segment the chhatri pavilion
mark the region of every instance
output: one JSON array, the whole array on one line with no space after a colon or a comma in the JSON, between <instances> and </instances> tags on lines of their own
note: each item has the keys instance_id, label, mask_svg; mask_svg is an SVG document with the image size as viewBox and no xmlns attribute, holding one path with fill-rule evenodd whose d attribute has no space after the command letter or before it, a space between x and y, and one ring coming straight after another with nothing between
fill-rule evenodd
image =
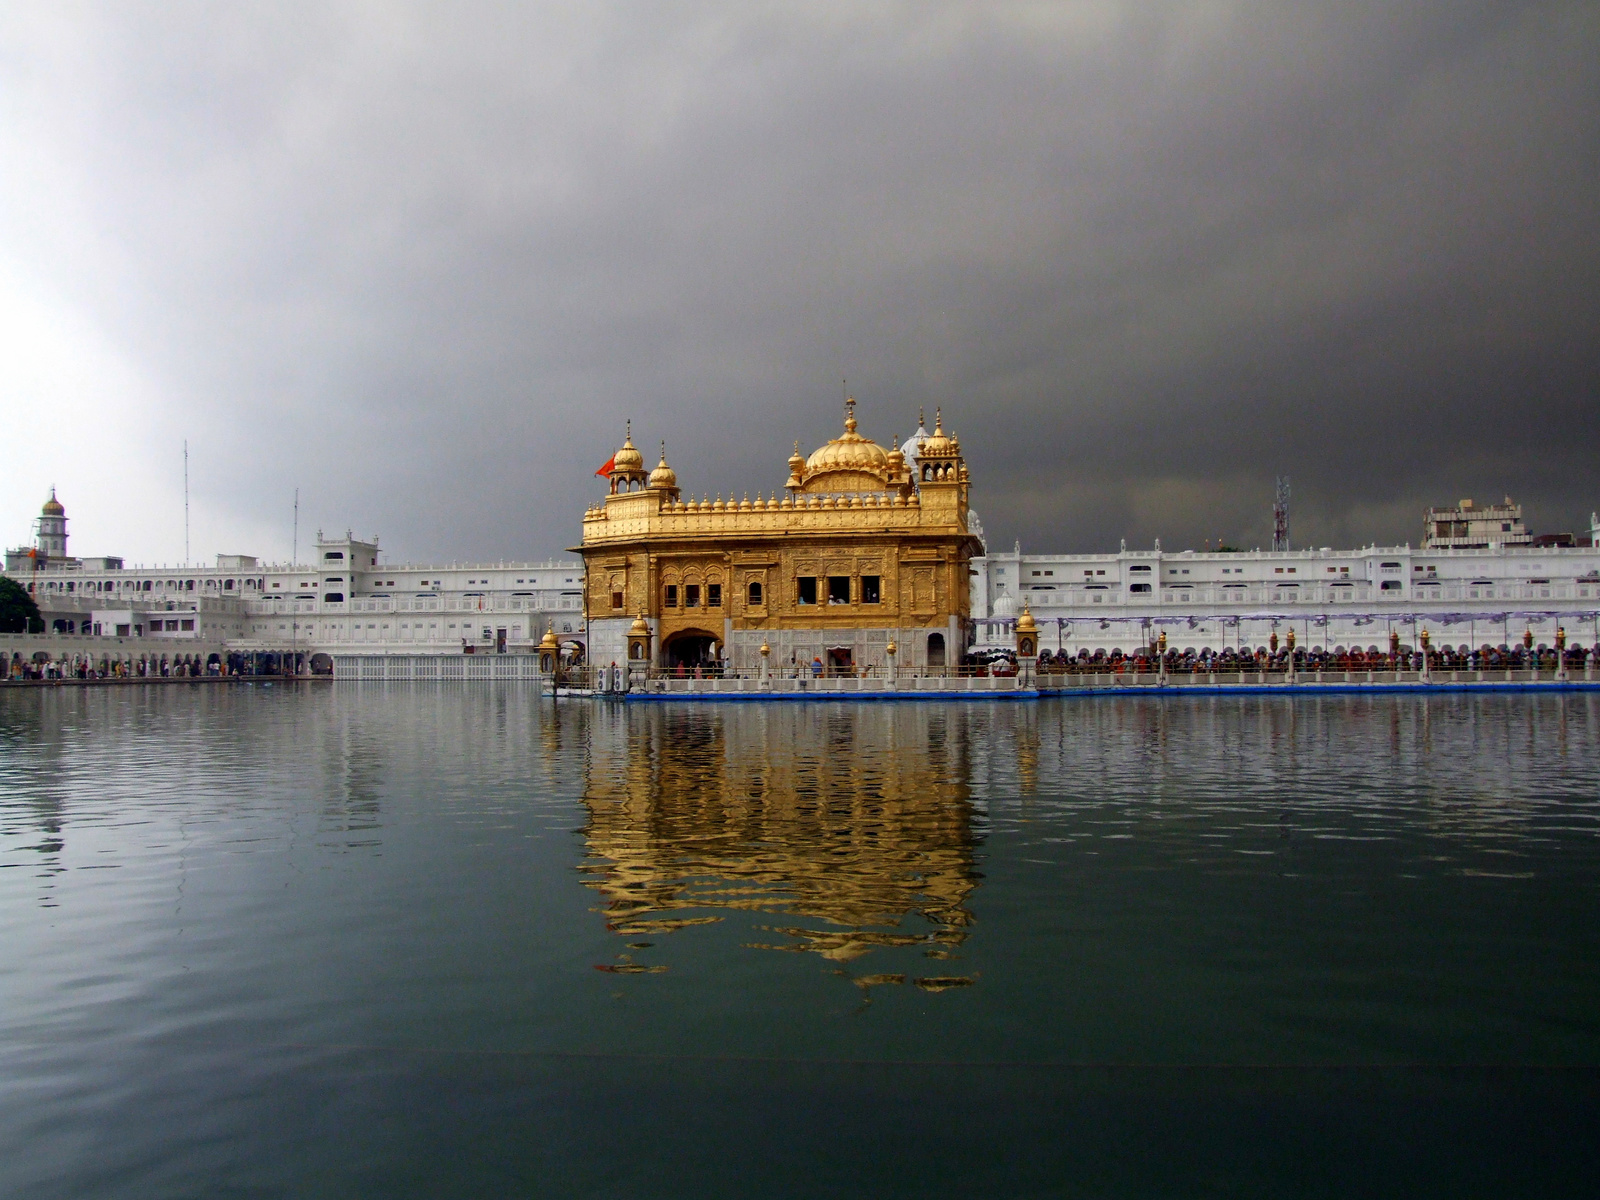
<instances>
[{"instance_id":1,"label":"chhatri pavilion","mask_svg":"<svg viewBox=\"0 0 1600 1200\"><path fill-rule=\"evenodd\" d=\"M940 413L932 434L916 441L914 457L860 435L850 398L842 433L803 459L796 443L783 493L739 499L685 499L666 456L649 472L630 434L609 465L609 495L584 515L581 552L586 570L585 604L590 660L598 665L646 660L655 667L697 666L721 661L738 671L758 670L763 644L774 669L806 666L818 659L831 668L883 667L892 641L898 667L917 668L953 665L965 647L968 628L970 560L982 550L968 523L969 476L957 437L944 431Z\"/></svg>"}]
</instances>

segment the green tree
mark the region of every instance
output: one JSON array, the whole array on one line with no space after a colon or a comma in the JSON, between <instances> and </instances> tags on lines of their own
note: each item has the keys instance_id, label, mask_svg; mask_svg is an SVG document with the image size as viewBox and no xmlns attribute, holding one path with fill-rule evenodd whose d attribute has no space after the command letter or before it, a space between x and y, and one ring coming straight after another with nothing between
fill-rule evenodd
<instances>
[{"instance_id":1,"label":"green tree","mask_svg":"<svg viewBox=\"0 0 1600 1200\"><path fill-rule=\"evenodd\" d=\"M0 576L0 632L17 633L21 632L42 633L44 626L37 603L21 585L11 578Z\"/></svg>"}]
</instances>

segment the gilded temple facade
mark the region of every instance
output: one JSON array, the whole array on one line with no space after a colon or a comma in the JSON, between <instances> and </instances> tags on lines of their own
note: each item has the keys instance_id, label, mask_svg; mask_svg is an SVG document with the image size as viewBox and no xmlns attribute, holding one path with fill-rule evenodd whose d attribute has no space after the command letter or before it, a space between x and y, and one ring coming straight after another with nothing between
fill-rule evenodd
<instances>
[{"instance_id":1,"label":"gilded temple facade","mask_svg":"<svg viewBox=\"0 0 1600 1200\"><path fill-rule=\"evenodd\" d=\"M654 667L696 666L720 661L739 672L758 670L764 644L774 670L807 669L816 659L832 669L882 668L893 643L899 668L937 668L956 663L969 634L971 560L982 548L968 526L969 477L957 436L944 432L941 414L912 459L892 443L887 449L857 432L854 400L848 400L843 433L803 459L796 444L783 493L739 499L685 499L665 455L651 472L629 436L612 460L607 497L584 515L585 608L591 661L601 665L646 660Z\"/></svg>"}]
</instances>

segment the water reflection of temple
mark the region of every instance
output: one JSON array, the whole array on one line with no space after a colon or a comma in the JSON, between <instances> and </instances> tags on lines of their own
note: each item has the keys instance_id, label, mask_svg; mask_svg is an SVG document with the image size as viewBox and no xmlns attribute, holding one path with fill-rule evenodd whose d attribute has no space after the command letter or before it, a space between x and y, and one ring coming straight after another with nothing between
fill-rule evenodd
<instances>
[{"instance_id":1,"label":"water reflection of temple","mask_svg":"<svg viewBox=\"0 0 1600 1200\"><path fill-rule=\"evenodd\" d=\"M601 894L609 928L625 936L647 936L724 918L730 909L772 914L770 948L814 952L842 964L883 946L921 946L928 958L942 958L963 941L973 918L966 904L979 879L973 863L980 821L970 797L968 710L910 704L845 711L811 705L639 706L593 713L585 793L588 884Z\"/></svg>"}]
</instances>

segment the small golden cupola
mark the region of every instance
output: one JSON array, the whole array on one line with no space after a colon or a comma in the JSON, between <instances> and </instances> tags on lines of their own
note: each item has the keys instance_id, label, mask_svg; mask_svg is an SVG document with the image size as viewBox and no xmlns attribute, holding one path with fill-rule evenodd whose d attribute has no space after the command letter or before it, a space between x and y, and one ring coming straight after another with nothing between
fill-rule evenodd
<instances>
[{"instance_id":1,"label":"small golden cupola","mask_svg":"<svg viewBox=\"0 0 1600 1200\"><path fill-rule=\"evenodd\" d=\"M643 457L631 440L631 419L628 423L624 444L614 455L610 474L611 488L612 492L630 490L632 484L644 485L647 479Z\"/></svg>"},{"instance_id":2,"label":"small golden cupola","mask_svg":"<svg viewBox=\"0 0 1600 1200\"><path fill-rule=\"evenodd\" d=\"M661 444L661 456L658 465L649 475L648 486L652 489L663 491L672 499L676 499L679 493L675 472L668 464L665 455L664 440Z\"/></svg>"},{"instance_id":3,"label":"small golden cupola","mask_svg":"<svg viewBox=\"0 0 1600 1200\"><path fill-rule=\"evenodd\" d=\"M1015 623L1014 630L1017 654L1023 657L1037 656L1039 643L1039 632L1037 624L1028 605L1024 602L1023 608Z\"/></svg>"},{"instance_id":4,"label":"small golden cupola","mask_svg":"<svg viewBox=\"0 0 1600 1200\"><path fill-rule=\"evenodd\" d=\"M64 506L57 499L54 487L52 487L49 499L42 506L41 512L42 516L65 516Z\"/></svg>"},{"instance_id":5,"label":"small golden cupola","mask_svg":"<svg viewBox=\"0 0 1600 1200\"><path fill-rule=\"evenodd\" d=\"M805 467L805 459L799 454L799 443L795 440L793 452L788 461L790 475L784 486L793 492L800 490L803 485L802 475Z\"/></svg>"},{"instance_id":6,"label":"small golden cupola","mask_svg":"<svg viewBox=\"0 0 1600 1200\"><path fill-rule=\"evenodd\" d=\"M854 413L856 401L847 397L844 431L840 437L831 440L814 452L806 461L800 477L803 490L808 493L834 493L880 491L887 489L890 473L889 457L885 450L875 442L857 433L857 423Z\"/></svg>"},{"instance_id":7,"label":"small golden cupola","mask_svg":"<svg viewBox=\"0 0 1600 1200\"><path fill-rule=\"evenodd\" d=\"M946 434L942 426L942 410L936 409L936 423L934 432L921 441L917 458L921 482L950 483L966 483L965 467L962 460L959 439L953 434Z\"/></svg>"}]
</instances>

